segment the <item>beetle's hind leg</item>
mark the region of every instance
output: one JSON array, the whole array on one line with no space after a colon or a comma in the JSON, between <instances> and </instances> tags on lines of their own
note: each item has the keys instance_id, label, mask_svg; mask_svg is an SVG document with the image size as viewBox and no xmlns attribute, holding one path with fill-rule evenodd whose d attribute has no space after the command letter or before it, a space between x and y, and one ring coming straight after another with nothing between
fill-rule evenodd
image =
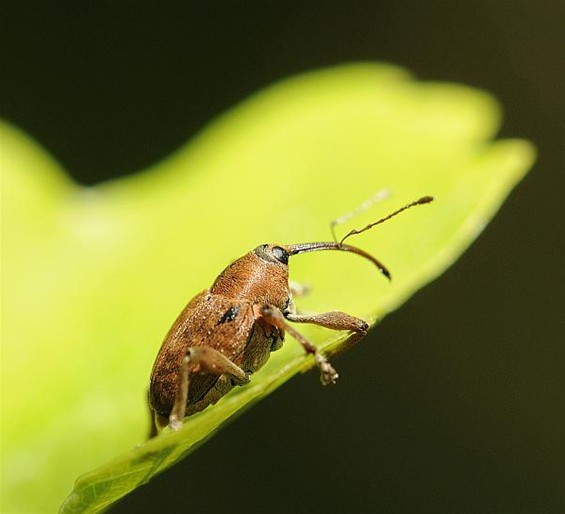
<instances>
[{"instance_id":1,"label":"beetle's hind leg","mask_svg":"<svg viewBox=\"0 0 565 514\"><path fill-rule=\"evenodd\" d=\"M235 364L220 352L212 348L204 346L189 347L182 363L179 372L178 381L178 385L172 410L169 417L169 421L168 425L171 430L178 430L182 425L182 421L185 415L188 398L189 382L190 373L207 373L215 375L227 375L236 385L242 385L249 382L249 374Z\"/></svg>"},{"instance_id":2,"label":"beetle's hind leg","mask_svg":"<svg viewBox=\"0 0 565 514\"><path fill-rule=\"evenodd\" d=\"M268 305L263 306L255 305L256 316L263 319L268 323L280 329L288 332L292 337L298 341L307 353L313 355L317 366L320 370L320 378L323 385L334 384L339 376L337 372L325 357L319 353L316 347L297 331L288 323L279 309L274 306Z\"/></svg>"},{"instance_id":3,"label":"beetle's hind leg","mask_svg":"<svg viewBox=\"0 0 565 514\"><path fill-rule=\"evenodd\" d=\"M189 354L187 353L184 358L179 370L177 390L175 396L173 407L169 416L169 420L168 427L172 430L179 430L182 426L182 421L185 414L188 397L190 363Z\"/></svg>"}]
</instances>

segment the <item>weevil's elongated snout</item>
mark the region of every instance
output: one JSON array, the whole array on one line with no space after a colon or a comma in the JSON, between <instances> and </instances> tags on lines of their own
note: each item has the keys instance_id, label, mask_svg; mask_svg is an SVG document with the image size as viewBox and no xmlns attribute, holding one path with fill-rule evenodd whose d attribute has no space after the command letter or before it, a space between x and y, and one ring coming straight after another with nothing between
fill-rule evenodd
<instances>
[{"instance_id":1,"label":"weevil's elongated snout","mask_svg":"<svg viewBox=\"0 0 565 514\"><path fill-rule=\"evenodd\" d=\"M378 260L374 257L361 249L350 245L336 242L313 242L309 243L304 243L292 245L286 245L287 250L291 256L303 253L326 250L333 250L350 252L355 253L365 258L373 263L387 279L391 280L391 275L387 268Z\"/></svg>"}]
</instances>

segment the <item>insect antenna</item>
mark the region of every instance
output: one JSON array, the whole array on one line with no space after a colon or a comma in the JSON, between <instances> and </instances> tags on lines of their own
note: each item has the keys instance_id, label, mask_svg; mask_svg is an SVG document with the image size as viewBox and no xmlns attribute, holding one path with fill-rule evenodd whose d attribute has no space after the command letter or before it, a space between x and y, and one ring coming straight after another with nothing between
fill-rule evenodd
<instances>
[{"instance_id":1,"label":"insect antenna","mask_svg":"<svg viewBox=\"0 0 565 514\"><path fill-rule=\"evenodd\" d=\"M364 227L360 229L353 229L344 236L339 242L339 244L343 244L346 239L354 235L360 234L372 228L377 225L381 224L408 209L415 206L429 203L433 201L435 197L429 196L425 196L408 204L407 204L388 215L376 221L371 223Z\"/></svg>"}]
</instances>

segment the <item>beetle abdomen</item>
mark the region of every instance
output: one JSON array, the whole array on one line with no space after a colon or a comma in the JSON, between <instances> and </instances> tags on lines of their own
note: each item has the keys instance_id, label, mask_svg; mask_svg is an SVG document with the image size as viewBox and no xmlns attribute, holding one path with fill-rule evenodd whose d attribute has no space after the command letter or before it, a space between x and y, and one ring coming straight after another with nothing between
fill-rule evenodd
<instances>
[{"instance_id":1,"label":"beetle abdomen","mask_svg":"<svg viewBox=\"0 0 565 514\"><path fill-rule=\"evenodd\" d=\"M207 346L219 351L235 364L248 373L253 373L265 364L271 350L280 347L283 335L274 327L255 321L252 303L247 301L233 301L222 296L213 294L206 290L195 297L181 313L166 336L156 360L151 377L149 399L152 409L162 416L168 416L173 406L179 382L179 374L183 360L190 347ZM234 386L229 378L207 373L190 373L186 415L197 412L214 403Z\"/></svg>"}]
</instances>

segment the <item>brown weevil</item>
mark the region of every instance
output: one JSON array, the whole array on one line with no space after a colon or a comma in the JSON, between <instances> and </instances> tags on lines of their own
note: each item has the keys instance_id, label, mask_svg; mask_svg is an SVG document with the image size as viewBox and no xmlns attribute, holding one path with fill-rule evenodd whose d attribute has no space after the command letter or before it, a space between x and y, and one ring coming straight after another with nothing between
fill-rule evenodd
<instances>
[{"instance_id":1,"label":"brown weevil","mask_svg":"<svg viewBox=\"0 0 565 514\"><path fill-rule=\"evenodd\" d=\"M370 326L365 321L343 312L335 311L311 315L301 315L296 311L289 282L289 258L302 253L326 250L337 250L355 253L372 262L384 276L390 279L390 273L382 263L361 249L343 243L348 237L363 232L413 206L428 203L434 198L427 196L408 204L387 216L358 230L352 230L339 241L292 244L263 244L232 263L217 278L211 288L204 290L192 299L180 314L169 331L156 358L150 379L149 404L153 418L152 436L167 425L172 429L180 428L183 419L215 403L235 386L248 383L251 375L266 363L270 353L281 348L286 331L311 355L320 371L322 385L334 383L339 375L325 357L288 322L311 323L335 330L351 331L363 337Z\"/></svg>"}]
</instances>

